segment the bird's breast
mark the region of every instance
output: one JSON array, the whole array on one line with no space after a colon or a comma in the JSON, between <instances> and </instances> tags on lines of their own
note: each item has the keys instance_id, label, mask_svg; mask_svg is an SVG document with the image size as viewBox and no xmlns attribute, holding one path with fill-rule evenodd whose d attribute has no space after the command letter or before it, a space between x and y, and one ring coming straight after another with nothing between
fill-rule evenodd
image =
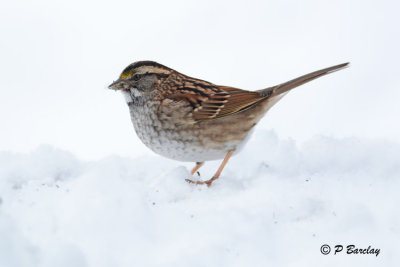
<instances>
[{"instance_id":1,"label":"bird's breast","mask_svg":"<svg viewBox=\"0 0 400 267\"><path fill-rule=\"evenodd\" d=\"M147 104L143 106L129 105L132 122L137 135L144 144L156 153L168 158L181 161L197 162L221 159L225 156L228 151L235 150L240 143L245 139L246 134L242 132L234 138L228 138L233 135L227 135L223 124L209 128L201 123L182 125L172 123L170 120L160 119L156 111L157 104L152 105Z\"/></svg>"}]
</instances>

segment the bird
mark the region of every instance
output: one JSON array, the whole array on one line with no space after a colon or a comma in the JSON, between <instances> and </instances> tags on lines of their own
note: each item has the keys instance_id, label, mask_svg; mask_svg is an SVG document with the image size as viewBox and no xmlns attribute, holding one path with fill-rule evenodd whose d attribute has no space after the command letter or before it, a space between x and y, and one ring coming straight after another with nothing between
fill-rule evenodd
<instances>
[{"instance_id":1,"label":"bird","mask_svg":"<svg viewBox=\"0 0 400 267\"><path fill-rule=\"evenodd\" d=\"M136 134L145 145L157 154L174 160L186 162L196 162L191 172L192 177L203 165L205 161L222 160L221 164L213 176L209 179L204 181L200 180L184 179L189 183L209 186L220 177L222 171L230 158L241 150L252 133L254 126L258 123L271 107L275 105L281 98L294 88L325 75L347 67L349 62L322 69L274 86L259 90L251 91L228 86L217 85L207 81L191 77L159 63L145 60L132 63L123 70L118 79L111 83L107 88L122 92L129 109L131 118Z\"/></svg>"}]
</instances>

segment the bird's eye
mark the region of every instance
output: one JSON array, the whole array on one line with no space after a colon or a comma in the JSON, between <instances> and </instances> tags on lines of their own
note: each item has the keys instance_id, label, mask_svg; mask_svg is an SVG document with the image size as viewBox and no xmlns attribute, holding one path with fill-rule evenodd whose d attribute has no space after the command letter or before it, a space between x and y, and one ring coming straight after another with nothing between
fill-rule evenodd
<instances>
[{"instance_id":1,"label":"bird's eye","mask_svg":"<svg viewBox=\"0 0 400 267\"><path fill-rule=\"evenodd\" d=\"M138 74L134 74L136 75L133 75L132 79L133 77L133 80L138 81L141 77L142 76Z\"/></svg>"}]
</instances>

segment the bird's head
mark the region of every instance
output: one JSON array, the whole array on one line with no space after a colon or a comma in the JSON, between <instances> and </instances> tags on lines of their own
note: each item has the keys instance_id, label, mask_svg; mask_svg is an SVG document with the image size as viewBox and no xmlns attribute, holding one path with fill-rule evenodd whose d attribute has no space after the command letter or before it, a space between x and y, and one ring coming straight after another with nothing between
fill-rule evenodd
<instances>
[{"instance_id":1,"label":"bird's head","mask_svg":"<svg viewBox=\"0 0 400 267\"><path fill-rule=\"evenodd\" d=\"M118 90L122 91L124 95L128 95L132 97L140 97L150 93L152 91L164 80L170 75L173 70L167 67L155 62L151 61L138 61L127 66L123 71L118 79L108 86L109 89Z\"/></svg>"}]
</instances>

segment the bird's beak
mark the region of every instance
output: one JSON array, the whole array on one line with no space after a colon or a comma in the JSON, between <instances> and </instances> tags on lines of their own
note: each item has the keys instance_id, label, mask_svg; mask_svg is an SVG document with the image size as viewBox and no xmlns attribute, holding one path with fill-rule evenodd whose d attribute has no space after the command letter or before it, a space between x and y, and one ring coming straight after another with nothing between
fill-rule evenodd
<instances>
[{"instance_id":1,"label":"bird's beak","mask_svg":"<svg viewBox=\"0 0 400 267\"><path fill-rule=\"evenodd\" d=\"M123 85L122 84L123 81L120 79L119 79L115 81L108 86L109 89L115 90L119 90L124 89Z\"/></svg>"}]
</instances>

